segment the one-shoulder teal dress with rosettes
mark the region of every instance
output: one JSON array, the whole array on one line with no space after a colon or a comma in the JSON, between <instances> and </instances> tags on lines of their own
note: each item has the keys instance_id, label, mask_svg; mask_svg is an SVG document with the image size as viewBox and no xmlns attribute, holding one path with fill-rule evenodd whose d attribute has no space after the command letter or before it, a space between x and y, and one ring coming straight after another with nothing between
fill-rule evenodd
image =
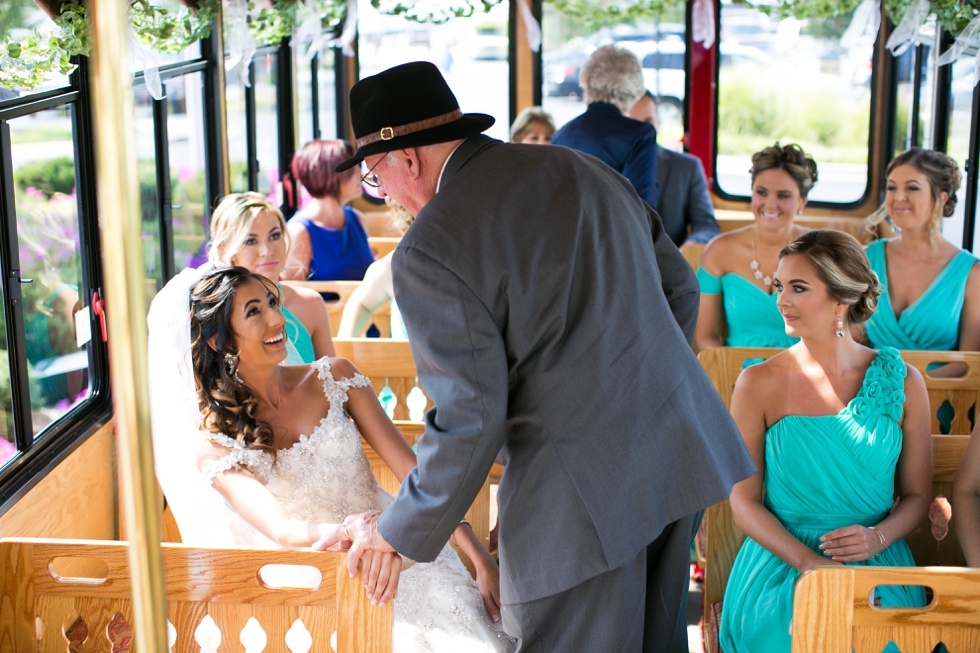
<instances>
[{"instance_id":1,"label":"one-shoulder teal dress with rosettes","mask_svg":"<svg viewBox=\"0 0 980 653\"><path fill-rule=\"evenodd\" d=\"M765 505L794 537L818 553L821 536L835 529L856 524L872 526L884 519L893 505L896 469L904 438L899 422L903 415L905 366L896 348L883 348L869 367L858 395L838 414L822 416L786 416L768 428L765 437ZM739 552L730 575L723 603L719 635L721 646L726 653L789 653L791 646L790 625L792 617L794 588L799 572L747 537ZM884 607L920 607L926 605L924 591L917 587L888 587L876 591ZM888 546L877 558L849 564L871 566L914 566L912 555L903 539Z\"/></svg>"},{"instance_id":2,"label":"one-shoulder teal dress with rosettes","mask_svg":"<svg viewBox=\"0 0 980 653\"><path fill-rule=\"evenodd\" d=\"M719 278L712 275L700 267L697 272L701 293L709 295L723 293L723 303L727 328L727 334L724 344L731 347L775 347L786 348L796 343L800 339L786 335L784 319L776 306L777 295L766 293L754 283L734 273L728 273Z\"/></svg>"},{"instance_id":3,"label":"one-shoulder teal dress with rosettes","mask_svg":"<svg viewBox=\"0 0 980 653\"><path fill-rule=\"evenodd\" d=\"M922 295L896 318L890 297L885 254L885 241L881 240L870 243L866 250L870 265L877 275L882 288L876 312L866 323L867 336L873 348L889 346L905 350L953 351L958 349L960 320L965 298L966 282L972 268L978 259L969 252L962 251L953 258Z\"/></svg>"}]
</instances>

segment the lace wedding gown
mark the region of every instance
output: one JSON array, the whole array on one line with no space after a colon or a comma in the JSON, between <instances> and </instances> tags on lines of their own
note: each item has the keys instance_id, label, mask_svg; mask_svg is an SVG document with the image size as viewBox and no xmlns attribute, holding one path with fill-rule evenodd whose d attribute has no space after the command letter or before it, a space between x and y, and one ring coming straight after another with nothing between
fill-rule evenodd
<instances>
[{"instance_id":1,"label":"lace wedding gown","mask_svg":"<svg viewBox=\"0 0 980 653\"><path fill-rule=\"evenodd\" d=\"M377 483L362 449L361 437L354 423L344 409L349 387L369 387L369 381L359 373L352 379L334 380L328 358L312 363L323 383L330 410L310 436L303 435L291 448L278 451L275 457L266 452L242 448L235 440L220 434L207 434L232 452L208 466L203 473L207 483L219 474L234 468L247 468L279 501L294 518L323 523L340 523L349 515L386 508L394 500ZM442 653L509 653L516 649L516 642L490 621L481 596L473 580L453 549L447 545L433 563L418 563L405 560L399 582L398 598L393 601L395 653L437 652ZM232 537L237 541L222 543L277 546L257 532L240 534L240 526Z\"/></svg>"}]
</instances>

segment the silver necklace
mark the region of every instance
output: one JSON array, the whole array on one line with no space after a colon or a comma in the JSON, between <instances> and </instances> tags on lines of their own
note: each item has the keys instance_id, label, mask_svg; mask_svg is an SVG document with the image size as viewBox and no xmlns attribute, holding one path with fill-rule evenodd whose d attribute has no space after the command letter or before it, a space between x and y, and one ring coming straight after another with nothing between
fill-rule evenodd
<instances>
[{"instance_id":1,"label":"silver necklace","mask_svg":"<svg viewBox=\"0 0 980 653\"><path fill-rule=\"evenodd\" d=\"M753 277L757 280L761 280L764 285L768 288L772 286L773 280L772 276L766 275L761 271L759 262L757 261L756 244L756 232L753 227L753 257L749 264L751 269L753 272Z\"/></svg>"}]
</instances>

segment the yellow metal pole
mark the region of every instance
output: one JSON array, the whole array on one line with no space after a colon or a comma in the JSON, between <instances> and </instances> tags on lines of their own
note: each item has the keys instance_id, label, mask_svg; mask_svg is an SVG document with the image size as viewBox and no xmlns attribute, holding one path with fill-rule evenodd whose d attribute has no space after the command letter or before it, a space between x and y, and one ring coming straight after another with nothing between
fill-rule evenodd
<instances>
[{"instance_id":1,"label":"yellow metal pole","mask_svg":"<svg viewBox=\"0 0 980 653\"><path fill-rule=\"evenodd\" d=\"M90 0L89 13L93 38L92 81L98 166L99 207L102 239L112 387L123 514L129 546L136 651L143 653L165 653L167 649L166 625L167 609L162 553L160 545L161 521L157 510L149 412L145 323L146 309L142 281L144 274L135 151L133 141L133 101L129 65L127 0Z\"/></svg>"}]
</instances>

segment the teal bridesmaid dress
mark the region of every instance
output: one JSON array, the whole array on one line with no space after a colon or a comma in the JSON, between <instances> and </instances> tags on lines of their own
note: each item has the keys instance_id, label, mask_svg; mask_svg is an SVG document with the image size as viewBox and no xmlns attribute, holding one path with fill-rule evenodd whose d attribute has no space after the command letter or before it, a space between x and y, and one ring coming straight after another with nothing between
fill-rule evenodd
<instances>
[{"instance_id":1,"label":"teal bridesmaid dress","mask_svg":"<svg viewBox=\"0 0 980 653\"><path fill-rule=\"evenodd\" d=\"M727 273L718 279L702 268L698 268L697 276L700 284L701 293L709 295L722 293L727 327L727 335L724 344L731 347L773 347L786 348L796 343L800 339L786 335L784 321L776 305L777 295L764 292L758 285L734 273Z\"/></svg>"},{"instance_id":2,"label":"teal bridesmaid dress","mask_svg":"<svg viewBox=\"0 0 980 653\"><path fill-rule=\"evenodd\" d=\"M867 322L867 335L873 349L889 346L904 350L954 351L958 349L960 319L964 303L967 277L978 258L963 250L943 269L923 295L910 305L897 318L891 304L885 255L885 241L879 240L869 244L866 251L871 267L876 273L881 284L882 291L876 312Z\"/></svg>"},{"instance_id":3,"label":"teal bridesmaid dress","mask_svg":"<svg viewBox=\"0 0 980 653\"><path fill-rule=\"evenodd\" d=\"M821 536L835 529L856 524L872 526L884 519L893 505L896 468L902 446L902 430L898 423L903 414L905 365L896 348L883 348L869 367L858 395L838 414L812 417L788 415L769 428L765 437L765 505L792 535L818 553ZM742 545L729 578L722 609L719 638L725 653L790 653L794 585L800 573L749 538ZM895 586L877 589L882 606L919 607L926 605L923 588ZM849 564L867 566L914 566L914 558L903 539L888 546L877 558Z\"/></svg>"},{"instance_id":4,"label":"teal bridesmaid dress","mask_svg":"<svg viewBox=\"0 0 980 653\"><path fill-rule=\"evenodd\" d=\"M308 331L296 317L283 305L283 314L286 320L285 326L287 341L286 345L287 351L286 364L293 365L311 364L316 359L313 344Z\"/></svg>"}]
</instances>

